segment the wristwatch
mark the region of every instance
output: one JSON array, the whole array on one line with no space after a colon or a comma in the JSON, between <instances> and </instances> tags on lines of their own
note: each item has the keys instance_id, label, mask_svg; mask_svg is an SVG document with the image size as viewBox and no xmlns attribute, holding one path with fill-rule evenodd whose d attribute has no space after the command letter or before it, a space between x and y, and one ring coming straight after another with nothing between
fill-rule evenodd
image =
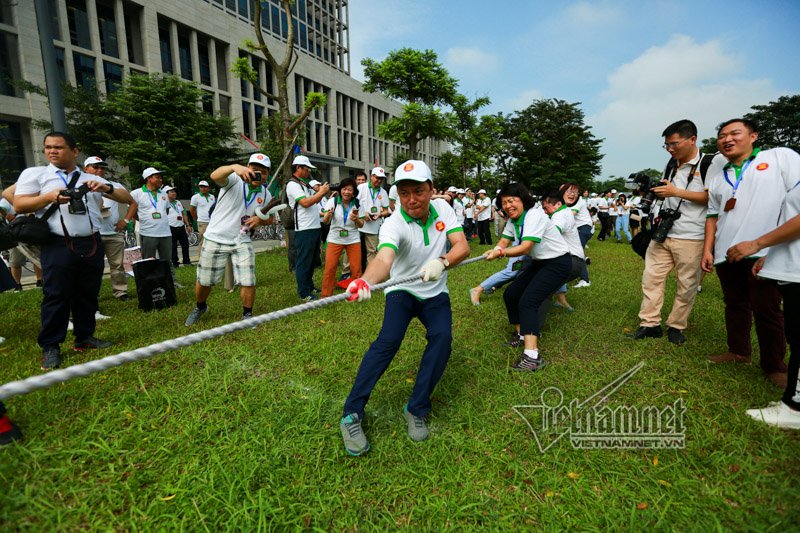
<instances>
[{"instance_id":1,"label":"wristwatch","mask_svg":"<svg viewBox=\"0 0 800 533\"><path fill-rule=\"evenodd\" d=\"M108 182L109 189L107 193L104 193L109 195L112 194L113 194L114 188L113 184L109 183Z\"/></svg>"}]
</instances>

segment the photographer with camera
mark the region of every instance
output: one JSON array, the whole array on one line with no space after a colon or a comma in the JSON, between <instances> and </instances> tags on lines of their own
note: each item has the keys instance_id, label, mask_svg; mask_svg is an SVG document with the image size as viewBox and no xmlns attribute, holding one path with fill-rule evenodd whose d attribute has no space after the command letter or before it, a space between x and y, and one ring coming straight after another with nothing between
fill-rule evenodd
<instances>
[{"instance_id":1,"label":"photographer with camera","mask_svg":"<svg viewBox=\"0 0 800 533\"><path fill-rule=\"evenodd\" d=\"M99 233L101 222L100 206L102 194L125 204L132 200L126 191L116 188L103 178L81 172L76 165L78 151L74 138L68 134L52 131L44 137L44 153L50 164L46 166L27 168L19 177L14 198L14 209L19 213L35 213L40 218L47 213L47 222L52 237L41 247L41 264L44 275L43 298L41 306L41 327L37 341L43 352L42 370L57 368L61 365L60 344L65 340L70 313L72 311L76 351L108 347L113 343L95 338L95 316L104 267L104 248Z\"/></svg>"},{"instance_id":2,"label":"photographer with camera","mask_svg":"<svg viewBox=\"0 0 800 533\"><path fill-rule=\"evenodd\" d=\"M660 208L654 216L652 240L647 249L642 280L643 298L639 312L640 326L630 337L634 339L662 337L661 314L667 277L671 271L675 271L677 289L671 312L666 321L669 342L678 345L683 344L686 339L684 334L697 292L699 283L708 195L701 171L714 156L701 154L696 146L697 129L694 123L688 120L681 120L670 125L663 131L664 147L671 156L660 184L651 184L649 179L643 184L637 179L640 185L652 185L648 191L643 191L642 208L650 211L653 217L655 198L662 199ZM723 158L720 156L713 161L721 168Z\"/></svg>"}]
</instances>

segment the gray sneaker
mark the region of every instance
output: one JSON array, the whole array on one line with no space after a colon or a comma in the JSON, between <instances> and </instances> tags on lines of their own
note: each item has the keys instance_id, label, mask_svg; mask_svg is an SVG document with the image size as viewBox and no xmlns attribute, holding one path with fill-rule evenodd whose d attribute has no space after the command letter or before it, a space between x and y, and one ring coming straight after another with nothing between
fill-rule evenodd
<instances>
[{"instance_id":1,"label":"gray sneaker","mask_svg":"<svg viewBox=\"0 0 800 533\"><path fill-rule=\"evenodd\" d=\"M191 326L195 324L208 309L208 307L202 310L196 307L195 307L187 318L185 322L185 326Z\"/></svg>"},{"instance_id":2,"label":"gray sneaker","mask_svg":"<svg viewBox=\"0 0 800 533\"><path fill-rule=\"evenodd\" d=\"M60 367L62 361L59 347L53 347L51 348L43 349L43 352L41 368L43 370L47 370L56 369Z\"/></svg>"},{"instance_id":3,"label":"gray sneaker","mask_svg":"<svg viewBox=\"0 0 800 533\"><path fill-rule=\"evenodd\" d=\"M403 414L407 422L408 428L408 434L411 439L418 442L428 439L429 433L424 418L416 416L409 412L407 403L403 410Z\"/></svg>"},{"instance_id":4,"label":"gray sneaker","mask_svg":"<svg viewBox=\"0 0 800 533\"><path fill-rule=\"evenodd\" d=\"M369 451L370 447L365 435L361 426L361 420L357 414L350 414L340 420L340 430L342 435L345 448L347 453L352 456L359 456Z\"/></svg>"}]
</instances>

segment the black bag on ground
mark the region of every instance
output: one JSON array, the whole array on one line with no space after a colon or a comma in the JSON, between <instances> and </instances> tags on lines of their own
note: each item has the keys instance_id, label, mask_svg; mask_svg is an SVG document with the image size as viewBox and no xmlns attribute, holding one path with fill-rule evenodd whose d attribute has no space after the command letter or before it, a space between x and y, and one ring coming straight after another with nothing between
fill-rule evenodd
<instances>
[{"instance_id":1,"label":"black bag on ground","mask_svg":"<svg viewBox=\"0 0 800 533\"><path fill-rule=\"evenodd\" d=\"M176 294L169 262L151 259L140 261L133 264L133 268L138 300L139 309L146 311L171 307L177 304Z\"/></svg>"}]
</instances>

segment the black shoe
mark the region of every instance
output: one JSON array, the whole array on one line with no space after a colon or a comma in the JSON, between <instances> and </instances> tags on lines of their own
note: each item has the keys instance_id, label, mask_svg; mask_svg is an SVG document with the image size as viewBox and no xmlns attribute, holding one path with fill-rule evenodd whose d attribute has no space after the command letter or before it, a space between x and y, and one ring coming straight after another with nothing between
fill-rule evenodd
<instances>
[{"instance_id":1,"label":"black shoe","mask_svg":"<svg viewBox=\"0 0 800 533\"><path fill-rule=\"evenodd\" d=\"M585 259L585 263L587 266L591 264L590 256L589 258L588 255Z\"/></svg>"},{"instance_id":2,"label":"black shoe","mask_svg":"<svg viewBox=\"0 0 800 533\"><path fill-rule=\"evenodd\" d=\"M127 301L131 298L130 297L128 294L124 294L116 298L117 300L122 301Z\"/></svg>"},{"instance_id":3,"label":"black shoe","mask_svg":"<svg viewBox=\"0 0 800 533\"><path fill-rule=\"evenodd\" d=\"M39 279L40 280L37 280L35 285L38 289L39 288L43 287L43 279Z\"/></svg>"},{"instance_id":4,"label":"black shoe","mask_svg":"<svg viewBox=\"0 0 800 533\"><path fill-rule=\"evenodd\" d=\"M89 337L89 338L74 342L73 348L75 351L82 352L91 349L102 349L107 348L113 345L113 343L109 341L102 340L95 337Z\"/></svg>"},{"instance_id":5,"label":"black shoe","mask_svg":"<svg viewBox=\"0 0 800 533\"><path fill-rule=\"evenodd\" d=\"M641 326L634 332L626 336L633 339L654 338L659 338L663 336L663 332L660 325L651 327Z\"/></svg>"},{"instance_id":6,"label":"black shoe","mask_svg":"<svg viewBox=\"0 0 800 533\"><path fill-rule=\"evenodd\" d=\"M686 342L686 338L682 331L672 327L668 327L668 339L670 343L677 345L681 345Z\"/></svg>"},{"instance_id":7,"label":"black shoe","mask_svg":"<svg viewBox=\"0 0 800 533\"><path fill-rule=\"evenodd\" d=\"M23 290L23 288L21 284L16 284L15 289L14 287L14 292L22 292Z\"/></svg>"},{"instance_id":8,"label":"black shoe","mask_svg":"<svg viewBox=\"0 0 800 533\"><path fill-rule=\"evenodd\" d=\"M3 417L0 417L0 422L4 422L8 424L2 424L5 425L10 426L10 428L0 433L0 446L4 446L9 444L15 441L22 439L22 435L21 431L17 425L11 421L7 419L7 415L3 415Z\"/></svg>"},{"instance_id":9,"label":"black shoe","mask_svg":"<svg viewBox=\"0 0 800 533\"><path fill-rule=\"evenodd\" d=\"M59 347L55 347L51 348L43 349L41 369L44 370L49 370L59 368L62 362Z\"/></svg>"}]
</instances>

